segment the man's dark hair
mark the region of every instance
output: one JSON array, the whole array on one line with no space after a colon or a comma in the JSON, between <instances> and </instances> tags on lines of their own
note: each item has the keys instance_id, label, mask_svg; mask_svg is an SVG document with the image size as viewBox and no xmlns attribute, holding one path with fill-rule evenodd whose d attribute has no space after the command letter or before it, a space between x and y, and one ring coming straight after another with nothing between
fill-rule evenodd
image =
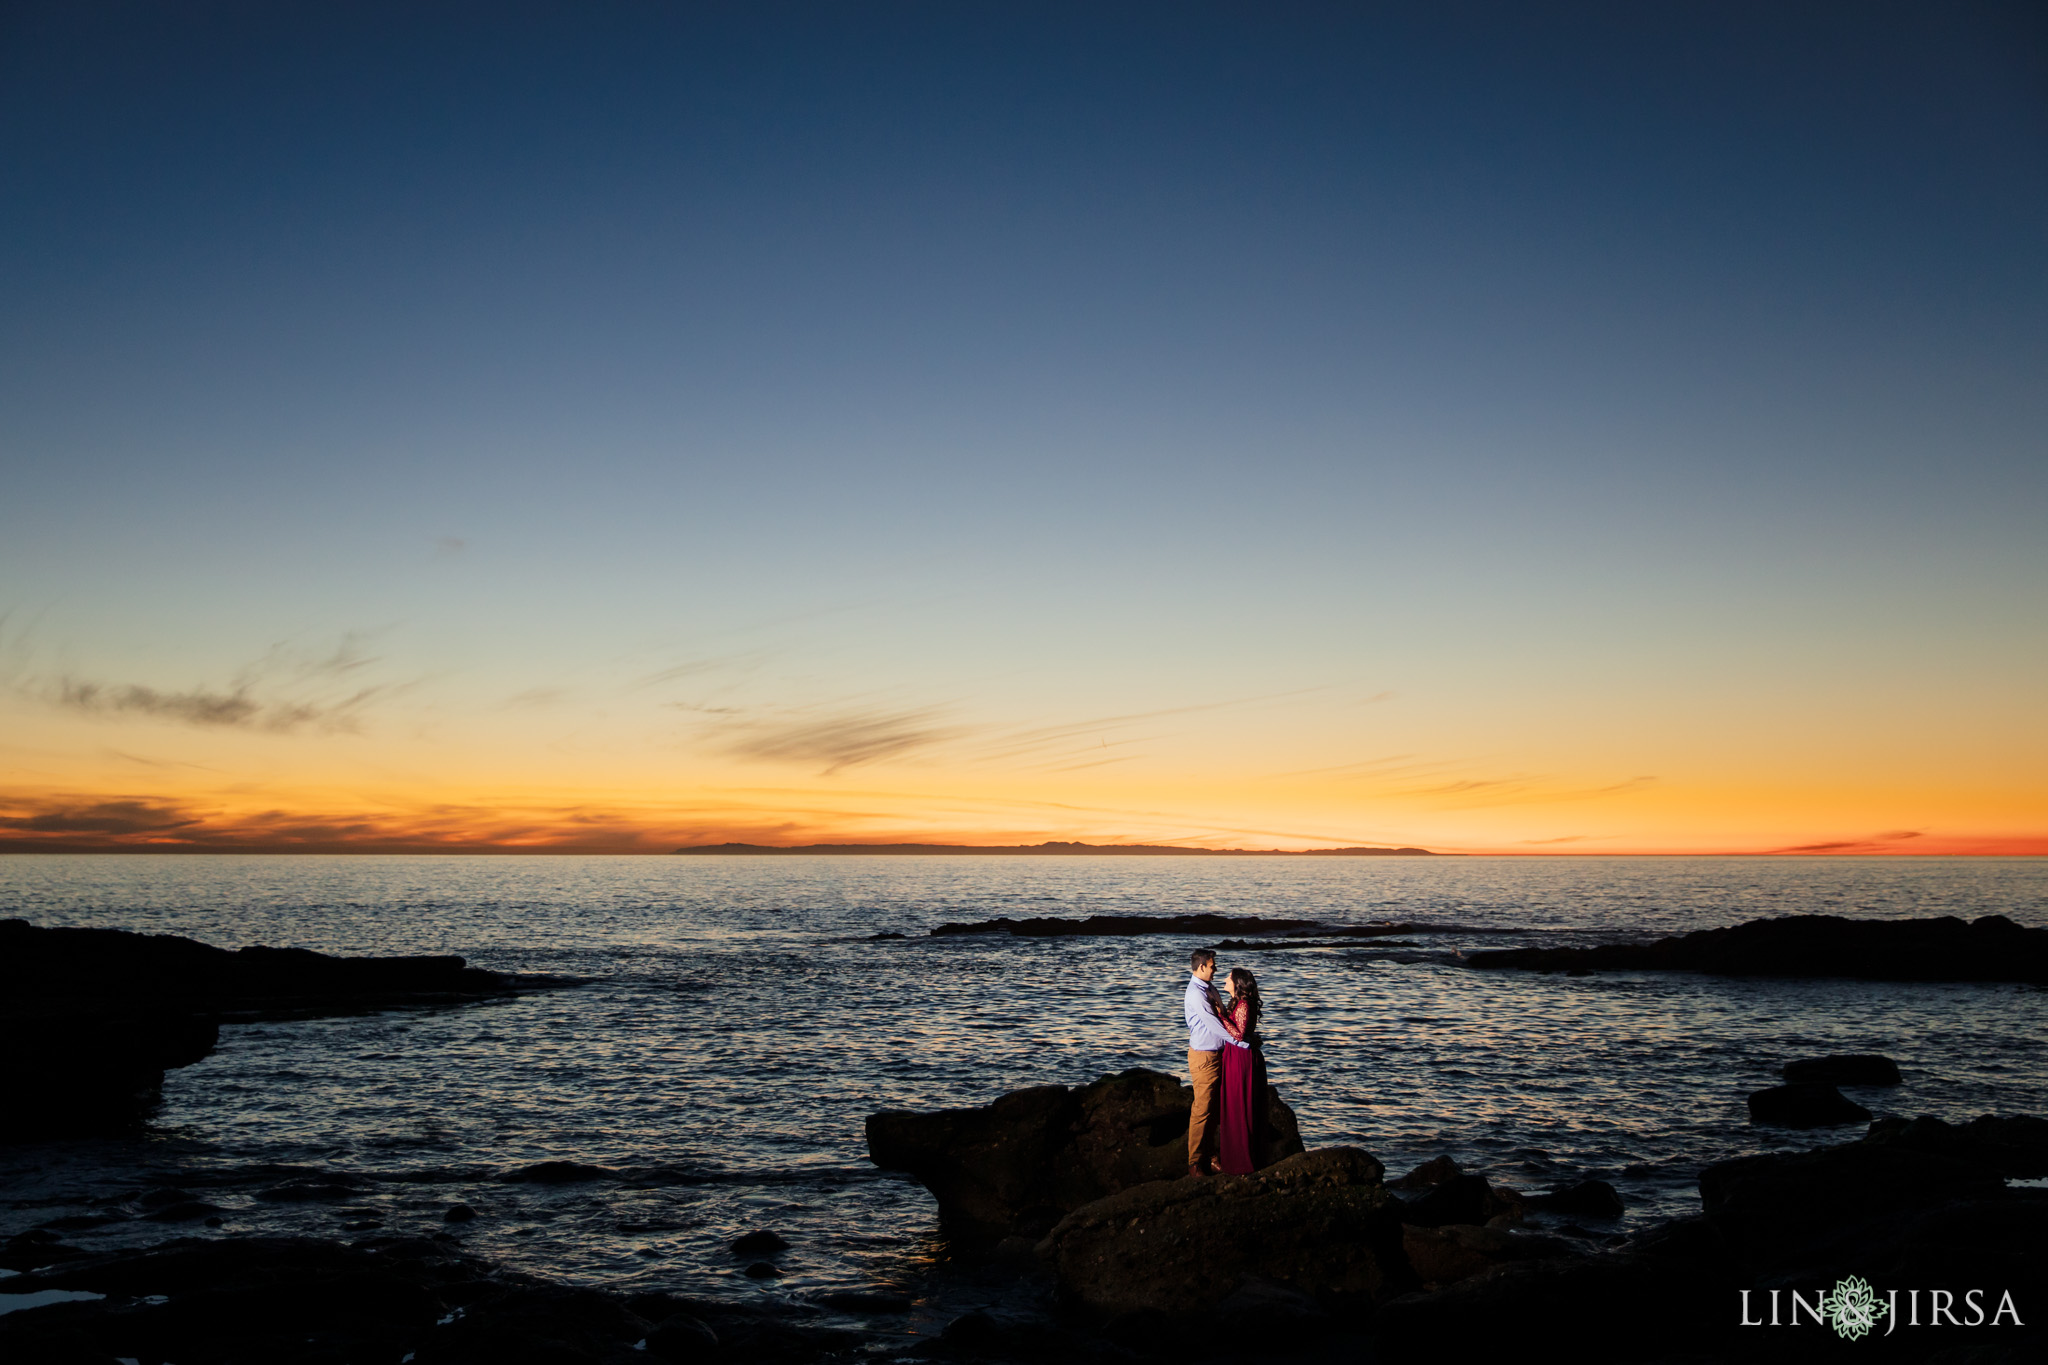
<instances>
[{"instance_id":1,"label":"man's dark hair","mask_svg":"<svg viewBox=\"0 0 2048 1365\"><path fill-rule=\"evenodd\" d=\"M1197 971L1203 966L1214 962L1216 958L1215 952L1208 949L1197 949L1191 954L1190 963L1190 971Z\"/></svg>"}]
</instances>

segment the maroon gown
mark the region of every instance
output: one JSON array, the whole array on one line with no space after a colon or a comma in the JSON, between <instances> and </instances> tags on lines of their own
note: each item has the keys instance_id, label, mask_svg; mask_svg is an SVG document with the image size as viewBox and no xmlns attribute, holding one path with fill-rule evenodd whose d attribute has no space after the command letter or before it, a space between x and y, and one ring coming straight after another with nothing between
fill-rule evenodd
<instances>
[{"instance_id":1,"label":"maroon gown","mask_svg":"<svg viewBox=\"0 0 2048 1365\"><path fill-rule=\"evenodd\" d=\"M1251 1048L1231 1046L1223 1048L1218 1167L1225 1174L1252 1174L1257 1168L1256 1158L1263 1106L1264 1076L1257 1040L1253 1035ZM1248 1029L1249 1001L1238 1000L1220 1019L1232 1039L1246 1040Z\"/></svg>"}]
</instances>

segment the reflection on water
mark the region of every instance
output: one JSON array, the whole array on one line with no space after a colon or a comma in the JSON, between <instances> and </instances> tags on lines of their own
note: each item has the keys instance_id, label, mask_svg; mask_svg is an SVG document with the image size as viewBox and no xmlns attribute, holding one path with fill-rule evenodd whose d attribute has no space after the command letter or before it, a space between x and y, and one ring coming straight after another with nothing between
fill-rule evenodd
<instances>
[{"instance_id":1,"label":"reflection on water","mask_svg":"<svg viewBox=\"0 0 2048 1365\"><path fill-rule=\"evenodd\" d=\"M31 921L179 933L229 947L258 942L346 953L456 952L492 969L589 975L591 986L464 1009L232 1027L214 1057L172 1075L157 1132L147 1140L25 1148L0 1155L10 1201L2 1231L96 1214L89 1197L173 1185L222 1210L223 1231L438 1230L457 1201L480 1215L454 1228L475 1251L545 1274L610 1285L787 1297L878 1285L916 1289L937 1248L931 1202L920 1188L867 1166L860 1120L876 1108L975 1105L1017 1086L1082 1080L1134 1065L1179 1071L1185 1035L1178 1023L1187 939L921 938L938 922L1008 916L1197 912L1492 926L1498 934L1425 936L1418 946L1243 953L1267 999L1270 1068L1311 1144L1358 1143L1398 1170L1442 1151L1524 1189L1598 1175L1623 1190L1635 1221L1696 1208L1693 1180L1702 1163L1801 1137L1750 1130L1742 1099L1793 1056L1879 1050L1901 1060L1904 1087L1850 1093L1878 1114L2048 1111L2048 993L2011 987L1475 973L1454 960L1470 947L1650 937L1780 913L2008 915L2026 924L2048 923L2048 860L1453 860L249 858L172 857L0 859L0 902ZM748 1281L728 1243L757 1226L789 1238L781 1280ZM333 1170L364 1178L348 1198L286 1203L257 1197L293 1175ZM204 1227L123 1220L66 1232L82 1245L137 1243ZM587 1163L611 1174L558 1185L504 1183L501 1174L548 1159ZM978 1291L959 1279L911 1320L928 1326Z\"/></svg>"}]
</instances>

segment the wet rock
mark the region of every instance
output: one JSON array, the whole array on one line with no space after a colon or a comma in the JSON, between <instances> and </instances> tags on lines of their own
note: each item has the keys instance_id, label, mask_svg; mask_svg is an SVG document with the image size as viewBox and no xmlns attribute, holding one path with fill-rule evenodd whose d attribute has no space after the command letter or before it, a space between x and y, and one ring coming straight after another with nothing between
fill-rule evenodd
<instances>
[{"instance_id":1,"label":"wet rock","mask_svg":"<svg viewBox=\"0 0 2048 1365\"><path fill-rule=\"evenodd\" d=\"M607 1168L562 1160L553 1160L534 1164L507 1173L500 1178L507 1183L525 1183L547 1185L559 1185L615 1178L617 1173Z\"/></svg>"},{"instance_id":2,"label":"wet rock","mask_svg":"<svg viewBox=\"0 0 2048 1365\"><path fill-rule=\"evenodd\" d=\"M788 1248L790 1244L771 1230L756 1230L740 1237L733 1242L730 1249L734 1255L749 1256L771 1255Z\"/></svg>"},{"instance_id":3,"label":"wet rock","mask_svg":"<svg viewBox=\"0 0 2048 1365\"><path fill-rule=\"evenodd\" d=\"M759 1261L747 1266L742 1273L747 1277L755 1279L776 1278L782 1277L784 1272L773 1264L763 1261Z\"/></svg>"},{"instance_id":4,"label":"wet rock","mask_svg":"<svg viewBox=\"0 0 2048 1365\"><path fill-rule=\"evenodd\" d=\"M448 1208L443 1216L443 1222L456 1224L470 1222L479 1216L474 1208L466 1204L458 1203Z\"/></svg>"},{"instance_id":5,"label":"wet rock","mask_svg":"<svg viewBox=\"0 0 2048 1365\"><path fill-rule=\"evenodd\" d=\"M1874 1054L1841 1054L1786 1063L1782 1069L1782 1077L1787 1084L1813 1083L1834 1086L1896 1086L1903 1082L1897 1063L1890 1058Z\"/></svg>"},{"instance_id":6,"label":"wet rock","mask_svg":"<svg viewBox=\"0 0 2048 1365\"><path fill-rule=\"evenodd\" d=\"M1415 1191L1433 1188L1462 1175L1462 1169L1456 1161L1446 1154L1422 1163L1398 1179L1387 1183L1389 1189L1401 1191Z\"/></svg>"},{"instance_id":7,"label":"wet rock","mask_svg":"<svg viewBox=\"0 0 2048 1365\"><path fill-rule=\"evenodd\" d=\"M870 1157L879 1168L909 1172L937 1197L941 1221L952 1237L986 1245L1009 1235L1040 1236L1068 1212L1094 1200L1145 1182L1179 1178L1186 1170L1186 1129L1193 1094L1172 1075L1134 1068L1076 1089L1053 1085L1012 1092L983 1107L926 1114L891 1110L870 1116L865 1124ZM1265 1165L1302 1150L1293 1114L1269 1086L1266 1113L1273 1137L1257 1157Z\"/></svg>"},{"instance_id":8,"label":"wet rock","mask_svg":"<svg viewBox=\"0 0 2048 1365\"><path fill-rule=\"evenodd\" d=\"M1872 1116L1868 1110L1841 1095L1834 1086L1815 1083L1797 1083L1768 1088L1751 1093L1746 1099L1752 1123L1787 1128L1811 1128L1869 1122Z\"/></svg>"},{"instance_id":9,"label":"wet rock","mask_svg":"<svg viewBox=\"0 0 2048 1365\"><path fill-rule=\"evenodd\" d=\"M1543 1212L1562 1214L1567 1216L1612 1219L1621 1217L1625 1213L1626 1203L1612 1185L1600 1180L1587 1180L1527 1199L1530 1206Z\"/></svg>"},{"instance_id":10,"label":"wet rock","mask_svg":"<svg viewBox=\"0 0 2048 1365\"><path fill-rule=\"evenodd\" d=\"M1472 967L1545 971L1598 970L1676 970L1730 975L1912 981L2048 982L2048 928L2028 929L1995 914L1968 922L1952 917L1893 920L1857 920L1834 916L1792 916L1752 921L1732 927L1700 931L1643 945L1608 945L1587 949L1531 948L1472 952L1465 959Z\"/></svg>"},{"instance_id":11,"label":"wet rock","mask_svg":"<svg viewBox=\"0 0 2048 1365\"><path fill-rule=\"evenodd\" d=\"M1293 1156L1253 1176L1158 1182L1135 1186L1079 1208L1062 1219L1042 1243L1040 1255L1055 1269L1063 1295L1100 1315L1199 1315L1256 1278L1333 1308L1361 1309L1416 1282L1404 1254L1397 1209L1383 1186L1380 1162L1356 1148L1329 1148Z\"/></svg>"}]
</instances>

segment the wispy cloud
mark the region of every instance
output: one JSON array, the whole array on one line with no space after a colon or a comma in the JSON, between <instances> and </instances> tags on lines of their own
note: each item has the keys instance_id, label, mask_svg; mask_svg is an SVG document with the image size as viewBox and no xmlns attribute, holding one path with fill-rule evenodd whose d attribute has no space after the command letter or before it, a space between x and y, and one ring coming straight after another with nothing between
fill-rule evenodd
<instances>
[{"instance_id":1,"label":"wispy cloud","mask_svg":"<svg viewBox=\"0 0 2048 1365\"><path fill-rule=\"evenodd\" d=\"M223 684L171 689L142 683L106 681L69 674L17 683L15 688L63 709L95 716L139 716L203 728L235 728L279 733L305 729L340 732L360 730L363 713L376 700L400 689L389 683L362 684L363 672L379 661L362 650L362 637L350 633L331 652L310 654L289 646L276 646Z\"/></svg>"},{"instance_id":2,"label":"wispy cloud","mask_svg":"<svg viewBox=\"0 0 2048 1365\"><path fill-rule=\"evenodd\" d=\"M723 750L735 756L776 761L822 764L822 774L831 775L849 768L898 758L956 740L970 731L966 726L943 723L946 708L926 706L897 710L849 710L822 715L748 721L726 727L731 735Z\"/></svg>"},{"instance_id":3,"label":"wispy cloud","mask_svg":"<svg viewBox=\"0 0 2048 1365\"><path fill-rule=\"evenodd\" d=\"M1869 838L1821 842L1771 849L1766 852L1778 854L1865 853L1886 851L1895 844L1921 837L1923 831L1909 830L1897 830L1879 833Z\"/></svg>"}]
</instances>

